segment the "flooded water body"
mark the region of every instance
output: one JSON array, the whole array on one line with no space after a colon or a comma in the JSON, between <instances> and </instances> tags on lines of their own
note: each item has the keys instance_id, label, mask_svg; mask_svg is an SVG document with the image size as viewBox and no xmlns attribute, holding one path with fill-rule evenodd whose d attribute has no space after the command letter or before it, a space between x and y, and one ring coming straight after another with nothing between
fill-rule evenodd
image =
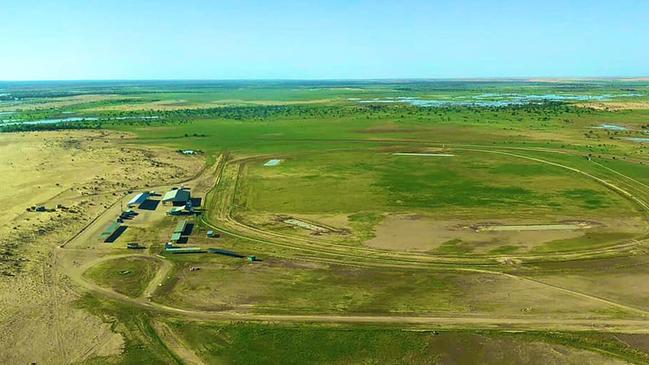
<instances>
[{"instance_id":1,"label":"flooded water body","mask_svg":"<svg viewBox=\"0 0 649 365\"><path fill-rule=\"evenodd\" d=\"M627 140L640 143L649 143L649 138L643 137L626 137L625 140Z\"/></svg>"},{"instance_id":2,"label":"flooded water body","mask_svg":"<svg viewBox=\"0 0 649 365\"><path fill-rule=\"evenodd\" d=\"M10 119L0 120L3 126L9 126L21 124L29 125L52 124L74 122L79 122L96 121L103 120L107 121L116 120L137 120L135 119L144 120L159 119L159 116L126 116L122 117L110 117L106 118L94 117L74 117L60 118L44 119L27 121L23 121L20 119ZM2 112L7 113L15 114L15 112ZM0 116L2 115L0 112Z\"/></svg>"},{"instance_id":3,"label":"flooded water body","mask_svg":"<svg viewBox=\"0 0 649 365\"><path fill-rule=\"evenodd\" d=\"M52 124L70 122L94 121L100 120L94 117L68 117L70 118L46 119L36 120L30 121L8 120L6 121L9 122L2 125L6 126L22 124L29 125Z\"/></svg>"},{"instance_id":4,"label":"flooded water body","mask_svg":"<svg viewBox=\"0 0 649 365\"><path fill-rule=\"evenodd\" d=\"M608 124L605 123L593 128L602 129L616 131L625 131L628 129L625 127L621 126L612 124Z\"/></svg>"},{"instance_id":5,"label":"flooded water body","mask_svg":"<svg viewBox=\"0 0 649 365\"><path fill-rule=\"evenodd\" d=\"M460 96L434 99L436 98L427 99L419 97L402 96L367 99L349 98L347 100L363 104L384 103L400 103L423 107L471 106L482 107L501 107L514 105L537 104L554 101L606 101L622 97L639 97L643 94L616 94L588 95L558 94L528 94L506 93L483 93L483 94L471 96Z\"/></svg>"},{"instance_id":6,"label":"flooded water body","mask_svg":"<svg viewBox=\"0 0 649 365\"><path fill-rule=\"evenodd\" d=\"M280 164L282 160L278 159L273 159L269 160L263 165L269 167L276 166Z\"/></svg>"}]
</instances>

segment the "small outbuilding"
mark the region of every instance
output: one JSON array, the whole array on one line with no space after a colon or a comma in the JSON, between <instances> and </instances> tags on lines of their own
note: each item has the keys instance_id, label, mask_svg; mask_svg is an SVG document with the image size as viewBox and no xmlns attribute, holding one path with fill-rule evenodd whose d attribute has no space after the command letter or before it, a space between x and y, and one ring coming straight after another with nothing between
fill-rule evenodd
<instances>
[{"instance_id":1,"label":"small outbuilding","mask_svg":"<svg viewBox=\"0 0 649 365\"><path fill-rule=\"evenodd\" d=\"M181 240L182 236L185 235L187 229L188 223L186 220L181 220L183 221L178 222L172 234L171 238L171 242L176 243Z\"/></svg>"},{"instance_id":2,"label":"small outbuilding","mask_svg":"<svg viewBox=\"0 0 649 365\"><path fill-rule=\"evenodd\" d=\"M244 258L245 256L235 252L223 249L217 248L208 248L208 253L215 254L239 258Z\"/></svg>"},{"instance_id":3,"label":"small outbuilding","mask_svg":"<svg viewBox=\"0 0 649 365\"><path fill-rule=\"evenodd\" d=\"M121 234L125 229L126 226L122 226L119 222L114 222L104 229L104 230L100 235L101 238L107 243L111 243L115 241Z\"/></svg>"},{"instance_id":4,"label":"small outbuilding","mask_svg":"<svg viewBox=\"0 0 649 365\"><path fill-rule=\"evenodd\" d=\"M181 220L183 221L178 222L174 230L174 233L184 234L184 233L187 228L187 221L185 220Z\"/></svg>"},{"instance_id":5,"label":"small outbuilding","mask_svg":"<svg viewBox=\"0 0 649 365\"><path fill-rule=\"evenodd\" d=\"M182 188L178 189L172 190L164 194L162 201L164 203L171 203L175 206L183 206L189 203L191 204L191 194L189 190Z\"/></svg>"},{"instance_id":6,"label":"small outbuilding","mask_svg":"<svg viewBox=\"0 0 649 365\"><path fill-rule=\"evenodd\" d=\"M170 215L178 216L183 215L192 214L193 212L191 206L187 205L183 206L175 206L170 209L168 213Z\"/></svg>"},{"instance_id":7,"label":"small outbuilding","mask_svg":"<svg viewBox=\"0 0 649 365\"><path fill-rule=\"evenodd\" d=\"M137 214L136 212L131 209L127 209L120 214L119 218L124 219L129 219L134 218Z\"/></svg>"},{"instance_id":8,"label":"small outbuilding","mask_svg":"<svg viewBox=\"0 0 649 365\"><path fill-rule=\"evenodd\" d=\"M138 206L143 203L148 199L150 193L144 192L138 194L127 203L127 206L130 208L137 206Z\"/></svg>"}]
</instances>

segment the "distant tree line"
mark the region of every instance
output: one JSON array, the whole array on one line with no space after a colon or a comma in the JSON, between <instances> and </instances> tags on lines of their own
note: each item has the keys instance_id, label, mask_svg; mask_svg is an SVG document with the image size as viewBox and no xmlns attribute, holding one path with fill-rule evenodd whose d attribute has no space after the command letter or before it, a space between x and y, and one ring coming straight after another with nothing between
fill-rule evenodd
<instances>
[{"instance_id":1,"label":"distant tree line","mask_svg":"<svg viewBox=\"0 0 649 365\"><path fill-rule=\"evenodd\" d=\"M54 130L63 129L92 129L116 125L139 125L146 126L180 124L193 120L210 119L221 119L241 121L269 121L281 119L329 119L349 117L386 118L417 120L422 122L431 121L467 121L471 122L522 121L547 121L554 120L570 123L572 116L576 117L597 112L587 108L581 108L560 102L543 102L543 103L500 106L446 106L424 107L401 104L393 104L371 103L359 105L350 104L330 105L290 105L228 106L198 109L158 110L134 111L107 111L95 112L91 115L77 114L63 114L59 111L42 110L22 113L12 116L24 121L55 118L73 117L82 118L98 118L94 120L43 124L14 124L3 127L0 125L0 131Z\"/></svg>"},{"instance_id":2,"label":"distant tree line","mask_svg":"<svg viewBox=\"0 0 649 365\"><path fill-rule=\"evenodd\" d=\"M70 130L79 129L102 129L102 123L92 123L74 122L72 123L61 123L39 124L27 124L21 123L4 126L0 125L0 132L17 132L40 131Z\"/></svg>"}]
</instances>

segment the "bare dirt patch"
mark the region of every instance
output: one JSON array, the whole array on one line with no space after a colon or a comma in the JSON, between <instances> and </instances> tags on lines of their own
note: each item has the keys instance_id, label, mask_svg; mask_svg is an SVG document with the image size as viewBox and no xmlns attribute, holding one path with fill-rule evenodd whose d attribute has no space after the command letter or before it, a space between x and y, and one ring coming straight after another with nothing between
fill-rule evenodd
<instances>
[{"instance_id":1,"label":"bare dirt patch","mask_svg":"<svg viewBox=\"0 0 649 365\"><path fill-rule=\"evenodd\" d=\"M623 101L612 101L610 102L592 102L580 103L574 104L575 106L594 109L599 110L628 110L633 109L644 110L649 109L649 101L631 101L627 102Z\"/></svg>"},{"instance_id":2,"label":"bare dirt patch","mask_svg":"<svg viewBox=\"0 0 649 365\"><path fill-rule=\"evenodd\" d=\"M375 237L365 242L365 245L376 248L401 251L433 251L440 248L445 243L455 241L471 245L472 252L483 253L499 246L506 245L519 246L524 249L530 249L539 244L554 241L582 237L588 230L577 224L538 224L539 222L502 221L494 222L471 222L456 220L441 220L415 215L389 215L375 228ZM631 232L638 228L635 222L613 222L609 220L601 220L601 223L591 222L589 227L597 225L602 228L608 226L615 227L618 231ZM498 229L476 229L476 227L503 227Z\"/></svg>"},{"instance_id":3,"label":"bare dirt patch","mask_svg":"<svg viewBox=\"0 0 649 365\"><path fill-rule=\"evenodd\" d=\"M269 213L265 214L261 213L251 214L247 214L237 217L244 223L267 229L304 236L325 236L329 239L339 239L348 238L351 229L347 215L343 214L283 214Z\"/></svg>"},{"instance_id":4,"label":"bare dirt patch","mask_svg":"<svg viewBox=\"0 0 649 365\"><path fill-rule=\"evenodd\" d=\"M546 224L513 225L503 225L499 224L493 225L477 225L474 229L479 232L482 231L550 231L560 231L571 230L588 229L592 228L597 223L583 222L564 222L566 223Z\"/></svg>"},{"instance_id":5,"label":"bare dirt patch","mask_svg":"<svg viewBox=\"0 0 649 365\"><path fill-rule=\"evenodd\" d=\"M166 346L170 349L187 364L192 365L200 365L205 363L201 358L197 356L195 352L191 350L189 346L178 336L173 331L167 324L156 321L151 323L159 337L164 341Z\"/></svg>"}]
</instances>

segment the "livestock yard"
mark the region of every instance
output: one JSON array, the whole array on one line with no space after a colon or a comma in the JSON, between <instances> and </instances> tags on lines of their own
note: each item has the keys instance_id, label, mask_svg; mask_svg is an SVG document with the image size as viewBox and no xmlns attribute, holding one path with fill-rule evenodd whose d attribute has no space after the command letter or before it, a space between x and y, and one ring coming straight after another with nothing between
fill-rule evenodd
<instances>
[{"instance_id":1,"label":"livestock yard","mask_svg":"<svg viewBox=\"0 0 649 365\"><path fill-rule=\"evenodd\" d=\"M4 187L0 193L0 347L1 364L79 364L163 363L212 364L335 363L376 364L469 363L494 364L649 364L649 144L649 109L649 82L641 80L537 81L326 82L283 82L169 83L164 82L0 84L0 93L16 96L0 103L0 181Z\"/></svg>"}]
</instances>

